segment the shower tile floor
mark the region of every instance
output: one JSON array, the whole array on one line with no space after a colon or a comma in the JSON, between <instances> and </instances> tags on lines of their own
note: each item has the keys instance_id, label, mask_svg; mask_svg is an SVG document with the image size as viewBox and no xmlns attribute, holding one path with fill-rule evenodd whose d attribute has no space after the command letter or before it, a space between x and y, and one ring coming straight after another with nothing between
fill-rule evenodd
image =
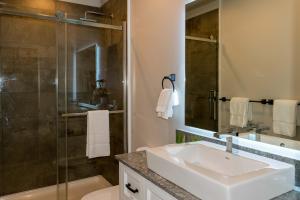
<instances>
[{"instance_id":1,"label":"shower tile floor","mask_svg":"<svg viewBox=\"0 0 300 200\"><path fill-rule=\"evenodd\" d=\"M82 197L87 194L94 191L112 186L103 176L99 175L99 176L92 177L75 181L70 182L68 185L68 200L81 200ZM50 200L54 200L58 197L56 191L57 187L58 186L54 185L52 186L46 187L20 193L18 193L2 197L0 197L0 200ZM63 191L65 189L65 185L60 185L59 189L60 187Z\"/></svg>"}]
</instances>

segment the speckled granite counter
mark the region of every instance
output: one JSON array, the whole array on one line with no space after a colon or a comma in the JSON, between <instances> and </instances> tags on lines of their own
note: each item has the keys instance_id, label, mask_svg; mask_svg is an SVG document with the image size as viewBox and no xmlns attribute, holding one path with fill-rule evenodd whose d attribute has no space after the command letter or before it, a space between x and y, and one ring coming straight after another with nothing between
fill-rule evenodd
<instances>
[{"instance_id":1,"label":"speckled granite counter","mask_svg":"<svg viewBox=\"0 0 300 200\"><path fill-rule=\"evenodd\" d=\"M173 183L165 179L149 169L148 170L147 163L146 152L134 152L134 153L118 155L116 157L117 161L118 160L122 163L138 173L139 174L156 185L164 190L179 200L202 200ZM271 200L300 200L300 192L299 192L294 191L290 192L273 199Z\"/></svg>"}]
</instances>

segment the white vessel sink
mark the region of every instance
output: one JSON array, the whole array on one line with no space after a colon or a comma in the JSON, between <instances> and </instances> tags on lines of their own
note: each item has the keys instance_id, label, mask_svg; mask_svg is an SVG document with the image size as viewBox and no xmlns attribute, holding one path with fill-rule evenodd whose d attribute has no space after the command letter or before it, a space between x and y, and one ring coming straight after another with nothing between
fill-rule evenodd
<instances>
[{"instance_id":1,"label":"white vessel sink","mask_svg":"<svg viewBox=\"0 0 300 200\"><path fill-rule=\"evenodd\" d=\"M158 174L188 191L201 199L206 200L266 200L271 199L289 191L293 190L294 184L294 175L295 171L294 166L281 162L241 151L231 154L224 151L225 147L211 143L205 142L198 142L196 143L173 145L168 145L147 150L147 163L149 168Z\"/></svg>"}]
</instances>

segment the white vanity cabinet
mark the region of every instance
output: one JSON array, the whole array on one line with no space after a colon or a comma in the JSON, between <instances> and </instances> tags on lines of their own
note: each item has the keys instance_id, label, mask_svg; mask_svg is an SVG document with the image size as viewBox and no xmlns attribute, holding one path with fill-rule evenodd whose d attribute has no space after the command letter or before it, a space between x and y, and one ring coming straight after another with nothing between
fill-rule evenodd
<instances>
[{"instance_id":1,"label":"white vanity cabinet","mask_svg":"<svg viewBox=\"0 0 300 200\"><path fill-rule=\"evenodd\" d=\"M120 199L123 200L176 200L176 199L155 185L138 174L131 169L120 163L119 166L120 191Z\"/></svg>"}]
</instances>

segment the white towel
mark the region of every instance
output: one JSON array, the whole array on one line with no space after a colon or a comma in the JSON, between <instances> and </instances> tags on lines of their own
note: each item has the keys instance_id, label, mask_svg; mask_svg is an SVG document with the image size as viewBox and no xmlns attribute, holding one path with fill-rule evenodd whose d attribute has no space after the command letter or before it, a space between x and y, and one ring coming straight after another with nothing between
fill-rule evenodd
<instances>
[{"instance_id":1,"label":"white towel","mask_svg":"<svg viewBox=\"0 0 300 200\"><path fill-rule=\"evenodd\" d=\"M237 97L233 97L230 102L230 125L238 127L242 127L242 128L247 126L248 122L252 120L252 106L250 106L249 102L249 98Z\"/></svg>"},{"instance_id":2,"label":"white towel","mask_svg":"<svg viewBox=\"0 0 300 200\"><path fill-rule=\"evenodd\" d=\"M296 132L297 108L298 101L294 100L276 100L274 101L273 112L273 131L275 134L286 135L284 136L294 137L296 136Z\"/></svg>"},{"instance_id":3,"label":"white towel","mask_svg":"<svg viewBox=\"0 0 300 200\"><path fill-rule=\"evenodd\" d=\"M174 91L171 89L163 89L160 94L157 105L156 110L158 117L160 117L164 119L167 119L173 116L173 106L177 106L179 104L178 100L178 96L177 91L172 92Z\"/></svg>"},{"instance_id":4,"label":"white towel","mask_svg":"<svg viewBox=\"0 0 300 200\"><path fill-rule=\"evenodd\" d=\"M87 139L86 152L86 156L89 158L94 158L98 157L109 156L110 154L110 144L109 123L109 111L107 110L98 110L96 111L88 111L87 118Z\"/></svg>"},{"instance_id":5,"label":"white towel","mask_svg":"<svg viewBox=\"0 0 300 200\"><path fill-rule=\"evenodd\" d=\"M179 104L179 96L177 91L175 88L175 90L172 95L174 96L172 96L173 100L173 106L178 106Z\"/></svg>"}]
</instances>

